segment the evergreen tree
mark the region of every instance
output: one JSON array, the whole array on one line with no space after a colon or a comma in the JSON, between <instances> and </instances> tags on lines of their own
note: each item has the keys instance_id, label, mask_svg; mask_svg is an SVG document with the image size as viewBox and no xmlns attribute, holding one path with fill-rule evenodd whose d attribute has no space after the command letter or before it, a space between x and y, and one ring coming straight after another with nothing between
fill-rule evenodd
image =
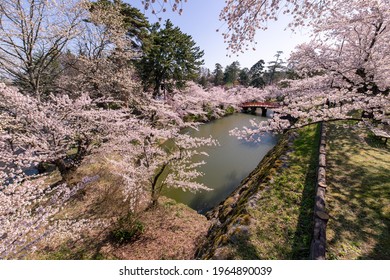
<instances>
[{"instance_id":1,"label":"evergreen tree","mask_svg":"<svg viewBox=\"0 0 390 280\"><path fill-rule=\"evenodd\" d=\"M127 3L125 3L121 0L99 0L95 2L91 2L91 6L90 10L91 12L97 7L110 7L116 5L120 7L120 13L123 17L124 25L127 30L127 35L132 43L132 47L137 50L140 50L144 45L148 44L149 29L151 27L149 22L142 12L138 9L134 7Z\"/></svg>"},{"instance_id":2,"label":"evergreen tree","mask_svg":"<svg viewBox=\"0 0 390 280\"><path fill-rule=\"evenodd\" d=\"M207 88L209 84L210 76L210 70L208 68L204 67L200 67L199 69L198 76L196 80L203 88Z\"/></svg>"},{"instance_id":3,"label":"evergreen tree","mask_svg":"<svg viewBox=\"0 0 390 280\"><path fill-rule=\"evenodd\" d=\"M240 65L238 61L236 61L226 67L224 75L224 80L225 84L231 84L233 85L238 81L240 69Z\"/></svg>"},{"instance_id":4,"label":"evergreen tree","mask_svg":"<svg viewBox=\"0 0 390 280\"><path fill-rule=\"evenodd\" d=\"M286 63L280 58L280 57L283 52L281 51L276 51L278 52L275 55L276 60L272 61L269 62L268 71L268 84L272 84L273 83L275 79L275 75L279 72L283 72L285 68L284 64Z\"/></svg>"},{"instance_id":5,"label":"evergreen tree","mask_svg":"<svg viewBox=\"0 0 390 280\"><path fill-rule=\"evenodd\" d=\"M250 74L250 85L254 87L260 88L264 86L265 84L264 78L263 78L264 60L260 59L259 61L252 66L249 72Z\"/></svg>"},{"instance_id":6,"label":"evergreen tree","mask_svg":"<svg viewBox=\"0 0 390 280\"><path fill-rule=\"evenodd\" d=\"M170 92L175 88L184 88L186 81L195 79L199 68L203 63L202 57L204 53L196 44L190 35L182 33L178 27L174 27L171 21L167 20L163 29L159 24L154 24L150 37L150 47L144 49L144 55L137 64L140 76L143 82L145 89L153 87L153 97L161 96L161 90Z\"/></svg>"},{"instance_id":7,"label":"evergreen tree","mask_svg":"<svg viewBox=\"0 0 390 280\"><path fill-rule=\"evenodd\" d=\"M250 81L249 69L248 68L244 68L240 71L239 76L239 80L240 84L246 87L249 85Z\"/></svg>"},{"instance_id":8,"label":"evergreen tree","mask_svg":"<svg viewBox=\"0 0 390 280\"><path fill-rule=\"evenodd\" d=\"M217 63L215 65L215 69L212 74L213 74L214 78L214 85L216 86L223 85L224 83L224 77L223 68L221 64Z\"/></svg>"}]
</instances>

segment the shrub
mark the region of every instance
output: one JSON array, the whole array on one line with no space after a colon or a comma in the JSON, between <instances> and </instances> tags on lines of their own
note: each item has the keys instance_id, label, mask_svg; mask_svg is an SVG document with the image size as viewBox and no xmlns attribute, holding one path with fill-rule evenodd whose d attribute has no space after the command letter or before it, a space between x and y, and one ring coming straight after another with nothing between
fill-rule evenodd
<instances>
[{"instance_id":1,"label":"shrub","mask_svg":"<svg viewBox=\"0 0 390 280\"><path fill-rule=\"evenodd\" d=\"M144 226L142 222L138 220L132 212L130 212L125 216L120 218L117 223L116 227L112 230L110 235L112 240L116 243L122 244L132 242L139 238L144 231Z\"/></svg>"}]
</instances>

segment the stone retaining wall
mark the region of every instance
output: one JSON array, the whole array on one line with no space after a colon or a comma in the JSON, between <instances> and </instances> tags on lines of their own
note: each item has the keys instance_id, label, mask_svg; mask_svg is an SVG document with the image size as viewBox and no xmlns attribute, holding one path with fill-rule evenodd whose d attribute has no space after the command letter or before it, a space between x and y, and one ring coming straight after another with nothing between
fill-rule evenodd
<instances>
[{"instance_id":1,"label":"stone retaining wall","mask_svg":"<svg viewBox=\"0 0 390 280\"><path fill-rule=\"evenodd\" d=\"M316 193L315 199L314 214L314 229L311 247L310 250L310 259L319 260L324 260L326 251L326 227L329 216L326 210L325 195L327 186L326 183L326 124L321 123L320 137L319 154L319 162L317 174Z\"/></svg>"},{"instance_id":2,"label":"stone retaining wall","mask_svg":"<svg viewBox=\"0 0 390 280\"><path fill-rule=\"evenodd\" d=\"M262 182L267 179L271 168L275 167L275 163L281 156L285 154L294 141L295 136L289 132L283 135L275 147L269 151L256 168L242 181L240 185L228 198L206 214L211 221L211 226L205 239L199 246L195 256L196 259L230 259L235 257L230 255L229 249L231 243L236 244L237 240L248 234L248 230L247 226L250 222L251 217L248 214L247 208L251 203L251 199L258 193L263 191Z\"/></svg>"},{"instance_id":3,"label":"stone retaining wall","mask_svg":"<svg viewBox=\"0 0 390 280\"><path fill-rule=\"evenodd\" d=\"M209 230L206 238L199 245L195 258L198 259L227 259L234 258L226 248L229 248L229 244L237 242L238 236L247 234L247 225L250 224L247 207L250 207L252 199L263 191L260 183L267 179L270 169L275 166L275 162L288 152L296 137L293 133L286 133L278 143L264 158L258 166L241 184L229 197L213 210L207 213L207 217L211 220L212 225ZM326 182L325 177L326 157L325 126L321 124L320 131L320 137L316 189L314 213L314 230L312 242L310 250L310 259L325 259L326 225L328 219L328 215L325 209L325 200Z\"/></svg>"}]
</instances>

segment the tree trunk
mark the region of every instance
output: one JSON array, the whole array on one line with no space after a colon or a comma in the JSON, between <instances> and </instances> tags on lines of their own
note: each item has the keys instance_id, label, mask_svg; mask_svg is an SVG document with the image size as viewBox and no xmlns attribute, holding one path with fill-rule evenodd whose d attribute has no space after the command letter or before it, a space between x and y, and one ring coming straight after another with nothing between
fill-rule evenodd
<instances>
[{"instance_id":1,"label":"tree trunk","mask_svg":"<svg viewBox=\"0 0 390 280\"><path fill-rule=\"evenodd\" d=\"M158 79L156 79L155 82L155 86L153 94L153 98L156 99L160 96L160 91L161 81Z\"/></svg>"},{"instance_id":2,"label":"tree trunk","mask_svg":"<svg viewBox=\"0 0 390 280\"><path fill-rule=\"evenodd\" d=\"M37 88L35 90L35 95L37 100L40 105L41 102L41 97L39 92Z\"/></svg>"},{"instance_id":3,"label":"tree trunk","mask_svg":"<svg viewBox=\"0 0 390 280\"><path fill-rule=\"evenodd\" d=\"M58 169L61 174L61 175L63 178L67 175L70 170L69 165L68 167L64 159L60 158L62 159L56 159L54 162L54 163Z\"/></svg>"}]
</instances>

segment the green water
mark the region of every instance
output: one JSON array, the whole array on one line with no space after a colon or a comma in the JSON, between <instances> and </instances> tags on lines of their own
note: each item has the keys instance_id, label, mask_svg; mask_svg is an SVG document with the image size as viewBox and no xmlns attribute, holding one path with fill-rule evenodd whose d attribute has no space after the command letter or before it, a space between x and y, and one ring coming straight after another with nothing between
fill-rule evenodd
<instances>
[{"instance_id":1,"label":"green water","mask_svg":"<svg viewBox=\"0 0 390 280\"><path fill-rule=\"evenodd\" d=\"M209 191L203 191L195 193L187 192L177 189L166 189L165 195L189 206L200 213L204 213L220 203L233 191L237 188L240 183L258 164L268 151L274 147L277 142L277 137L272 135L265 135L261 137L261 143L249 143L229 135L229 131L236 127L250 126L249 120L254 118L259 121L266 120L266 118L256 115L238 113L200 126L198 131L193 130L186 132L195 137L206 137L211 136L219 141L220 146L214 147L207 147L202 149L210 155L205 158L206 164L198 168L206 174L197 181L203 183L213 190Z\"/></svg>"}]
</instances>

